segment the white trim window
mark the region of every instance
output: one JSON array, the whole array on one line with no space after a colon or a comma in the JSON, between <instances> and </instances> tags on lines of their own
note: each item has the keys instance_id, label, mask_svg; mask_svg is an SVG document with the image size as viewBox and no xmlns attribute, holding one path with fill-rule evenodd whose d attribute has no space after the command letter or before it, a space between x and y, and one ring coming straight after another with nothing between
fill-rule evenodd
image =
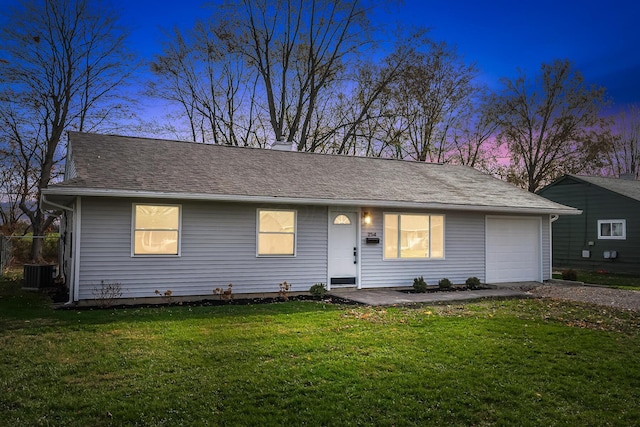
<instances>
[{"instance_id":1,"label":"white trim window","mask_svg":"<svg viewBox=\"0 0 640 427\"><path fill-rule=\"evenodd\" d=\"M257 256L295 256L296 243L297 213L295 210L286 210L258 209L257 216Z\"/></svg>"},{"instance_id":2,"label":"white trim window","mask_svg":"<svg viewBox=\"0 0 640 427\"><path fill-rule=\"evenodd\" d=\"M444 259L444 215L435 215L412 213L384 213L384 259Z\"/></svg>"},{"instance_id":3,"label":"white trim window","mask_svg":"<svg viewBox=\"0 0 640 427\"><path fill-rule=\"evenodd\" d=\"M597 220L598 234L598 239L607 240L626 240L626 219L616 219L614 220Z\"/></svg>"},{"instance_id":4,"label":"white trim window","mask_svg":"<svg viewBox=\"0 0 640 427\"><path fill-rule=\"evenodd\" d=\"M163 205L133 204L132 256L152 256L159 255L180 256L181 205Z\"/></svg>"}]
</instances>

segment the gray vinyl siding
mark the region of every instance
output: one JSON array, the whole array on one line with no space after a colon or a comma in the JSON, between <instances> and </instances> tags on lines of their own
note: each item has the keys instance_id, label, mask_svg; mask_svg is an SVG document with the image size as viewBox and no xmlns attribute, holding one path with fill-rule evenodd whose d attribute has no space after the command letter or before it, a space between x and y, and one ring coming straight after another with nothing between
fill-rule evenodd
<instances>
[{"instance_id":1,"label":"gray vinyl siding","mask_svg":"<svg viewBox=\"0 0 640 427\"><path fill-rule=\"evenodd\" d=\"M550 216L544 215L542 218L541 240L542 246L542 280L547 280L551 279L551 255L550 222Z\"/></svg>"},{"instance_id":2,"label":"gray vinyl siding","mask_svg":"<svg viewBox=\"0 0 640 427\"><path fill-rule=\"evenodd\" d=\"M383 212L400 212L396 209L390 210L362 208L372 214L372 225L362 227L361 272L361 284L363 288L369 288L399 286L411 286L415 277L423 276L429 285L436 285L439 280L446 277L454 283L464 283L467 278L474 276L484 282L485 276L485 213L442 212L434 211L402 210L402 212L417 212L433 214L445 214L445 259L405 260L383 260ZM366 244L365 240L369 233L375 233L380 239L380 244Z\"/></svg>"},{"instance_id":3,"label":"gray vinyl siding","mask_svg":"<svg viewBox=\"0 0 640 427\"><path fill-rule=\"evenodd\" d=\"M327 261L327 208L315 206L266 205L204 202L178 202L156 201L160 204L178 204L182 205L181 257L131 257L132 199L83 198L79 285L79 300L93 299L93 289L102 282L120 283L124 292L123 297L153 297L155 289L163 292L170 289L175 296L194 295L210 296L216 287L226 288L229 283L233 283L233 294L250 293L277 292L279 283L285 280L293 285L293 291L306 291L314 283L326 281ZM259 208L297 209L297 248L295 257L256 257L256 213Z\"/></svg>"}]
</instances>

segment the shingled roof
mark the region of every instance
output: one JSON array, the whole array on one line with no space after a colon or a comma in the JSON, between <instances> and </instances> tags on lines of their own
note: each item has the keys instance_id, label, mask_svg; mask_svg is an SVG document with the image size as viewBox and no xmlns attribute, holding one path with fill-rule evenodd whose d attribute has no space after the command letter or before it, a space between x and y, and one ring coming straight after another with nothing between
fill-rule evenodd
<instances>
[{"instance_id":1,"label":"shingled roof","mask_svg":"<svg viewBox=\"0 0 640 427\"><path fill-rule=\"evenodd\" d=\"M98 196L143 197L212 200L296 203L307 204L433 208L503 212L578 214L578 210L547 200L469 167L396 160L246 148L132 137L69 132L70 153L67 178L63 182L49 186L44 192L50 200L64 196Z\"/></svg>"},{"instance_id":2,"label":"shingled roof","mask_svg":"<svg viewBox=\"0 0 640 427\"><path fill-rule=\"evenodd\" d=\"M640 181L631 179L626 179L607 177L593 176L569 175L569 177L594 185L630 198L635 200L640 201Z\"/></svg>"}]
</instances>

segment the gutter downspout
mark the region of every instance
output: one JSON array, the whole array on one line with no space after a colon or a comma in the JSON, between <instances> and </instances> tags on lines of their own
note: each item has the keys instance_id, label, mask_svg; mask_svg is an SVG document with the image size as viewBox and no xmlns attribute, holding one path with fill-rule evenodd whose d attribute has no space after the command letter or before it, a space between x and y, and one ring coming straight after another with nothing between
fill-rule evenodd
<instances>
[{"instance_id":1,"label":"gutter downspout","mask_svg":"<svg viewBox=\"0 0 640 427\"><path fill-rule=\"evenodd\" d=\"M553 223L559 219L559 215L555 214L551 214L550 216L549 229L549 251L550 249L549 258L549 267L550 265L549 278L552 279L553 277L553 238L552 229Z\"/></svg>"},{"instance_id":2,"label":"gutter downspout","mask_svg":"<svg viewBox=\"0 0 640 427\"><path fill-rule=\"evenodd\" d=\"M42 196L40 202L40 207L39 205L40 210L43 210L42 206L43 202L45 202L49 205L59 209L61 210L65 210L73 212L75 210L71 207L70 207L58 204L50 201L46 199L46 194L42 194Z\"/></svg>"},{"instance_id":3,"label":"gutter downspout","mask_svg":"<svg viewBox=\"0 0 640 427\"><path fill-rule=\"evenodd\" d=\"M57 208L64 211L68 211L74 213L74 208L52 202L46 199L46 194L42 194L41 197L39 209L43 210L42 206L44 202L52 207ZM74 293L73 293L70 285L69 290L69 300L63 305L69 305L73 304ZM64 262L64 258L62 261Z\"/></svg>"}]
</instances>

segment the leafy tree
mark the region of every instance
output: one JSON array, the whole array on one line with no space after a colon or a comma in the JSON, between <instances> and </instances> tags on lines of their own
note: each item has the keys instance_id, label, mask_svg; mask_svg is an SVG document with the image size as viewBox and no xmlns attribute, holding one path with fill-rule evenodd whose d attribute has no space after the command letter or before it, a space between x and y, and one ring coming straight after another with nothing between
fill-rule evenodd
<instances>
[{"instance_id":1,"label":"leafy tree","mask_svg":"<svg viewBox=\"0 0 640 427\"><path fill-rule=\"evenodd\" d=\"M134 63L124 47L126 34L119 25L116 13L103 4L86 0L32 0L21 2L9 12L7 23L0 33L0 146L18 172L15 191L20 208L28 218L34 236L41 236L54 219L40 210L41 189L59 176L67 130L89 131L98 128L105 129L114 114L124 109L114 90L125 81ZM40 261L42 257L42 239L35 238L31 250L31 260Z\"/></svg>"},{"instance_id":2,"label":"leafy tree","mask_svg":"<svg viewBox=\"0 0 640 427\"><path fill-rule=\"evenodd\" d=\"M596 167L607 148L600 137L604 122L598 115L605 102L605 89L586 85L581 73L573 68L569 62L557 60L549 64L542 64L540 74L534 82L523 73L513 80L502 79L505 89L498 102L499 141L507 146L511 156L511 163L507 166L505 176L509 180L532 192L565 173L576 173L588 167Z\"/></svg>"}]
</instances>

